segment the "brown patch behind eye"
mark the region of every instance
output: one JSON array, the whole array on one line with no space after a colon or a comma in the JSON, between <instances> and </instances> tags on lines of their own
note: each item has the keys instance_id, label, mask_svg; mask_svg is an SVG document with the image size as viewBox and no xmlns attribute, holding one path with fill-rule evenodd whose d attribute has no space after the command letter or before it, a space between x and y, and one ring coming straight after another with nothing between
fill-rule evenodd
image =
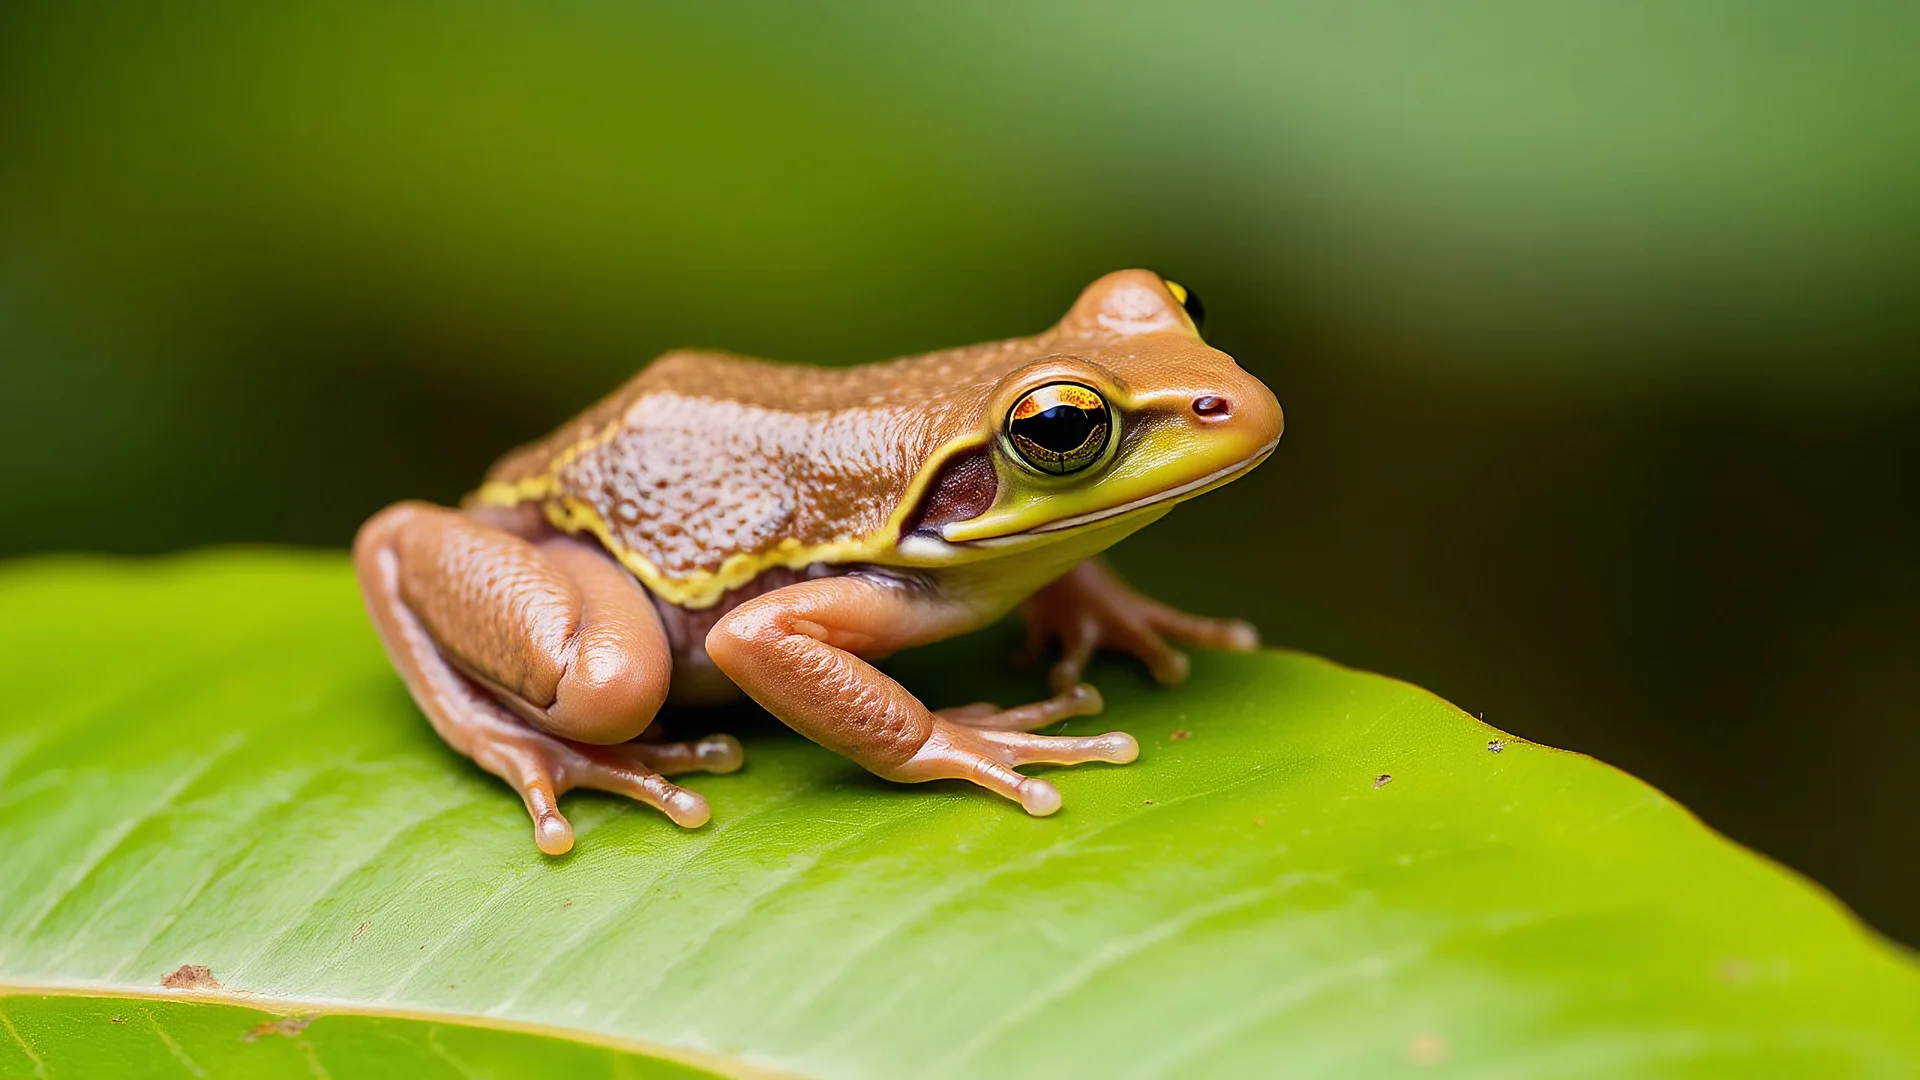
<instances>
[{"instance_id":1,"label":"brown patch behind eye","mask_svg":"<svg viewBox=\"0 0 1920 1080\"><path fill-rule=\"evenodd\" d=\"M983 446L963 452L947 462L918 507L902 525L902 535L976 517L990 508L997 493L997 479L989 449Z\"/></svg>"}]
</instances>

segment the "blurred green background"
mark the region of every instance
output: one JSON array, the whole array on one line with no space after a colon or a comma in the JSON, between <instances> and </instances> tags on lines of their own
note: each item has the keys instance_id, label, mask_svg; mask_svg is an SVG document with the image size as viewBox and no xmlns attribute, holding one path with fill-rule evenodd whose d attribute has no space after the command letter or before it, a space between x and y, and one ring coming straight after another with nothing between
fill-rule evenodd
<instances>
[{"instance_id":1,"label":"blurred green background","mask_svg":"<svg viewBox=\"0 0 1920 1080\"><path fill-rule=\"evenodd\" d=\"M1254 617L1273 640L1420 682L1516 734L1595 754L1659 784L1720 829L1820 879L1886 932L1919 943L1920 564L1920 6L1887 3L1049 4L43 4L14 0L0 8L0 452L9 467L0 550L153 552L234 540L344 546L364 515L403 495L455 500L502 449L543 432L664 348L692 343L799 361L848 363L1038 330L1102 271L1144 264L1191 285L1207 298L1210 338L1264 378L1289 410L1282 450L1252 477L1183 509L1115 553L1137 583L1191 608Z\"/></svg>"}]
</instances>

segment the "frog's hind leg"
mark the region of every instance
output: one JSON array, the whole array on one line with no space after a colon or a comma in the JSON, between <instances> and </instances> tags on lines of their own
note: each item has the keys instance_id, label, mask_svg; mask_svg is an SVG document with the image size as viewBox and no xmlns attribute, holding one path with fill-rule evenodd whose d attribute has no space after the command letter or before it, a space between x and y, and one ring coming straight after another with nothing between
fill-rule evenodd
<instances>
[{"instance_id":1,"label":"frog's hind leg","mask_svg":"<svg viewBox=\"0 0 1920 1080\"><path fill-rule=\"evenodd\" d=\"M681 826L698 827L710 817L704 798L663 778L687 771L731 772L742 764L739 743L727 735L690 743L625 743L648 727L667 692L671 660L663 630L649 597L617 564L591 545L561 536L527 537L450 510L403 502L370 519L355 542L355 558L361 586L380 636L419 706L449 745L519 789L533 820L537 845L548 854L562 854L573 846L573 830L557 807L558 795L581 786L623 794L656 807Z\"/></svg>"}]
</instances>

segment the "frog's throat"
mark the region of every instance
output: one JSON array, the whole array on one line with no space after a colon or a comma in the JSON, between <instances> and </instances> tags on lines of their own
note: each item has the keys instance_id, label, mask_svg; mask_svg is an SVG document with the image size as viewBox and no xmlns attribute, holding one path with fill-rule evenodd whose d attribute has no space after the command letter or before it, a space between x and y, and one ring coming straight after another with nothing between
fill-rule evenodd
<instances>
[{"instance_id":1,"label":"frog's throat","mask_svg":"<svg viewBox=\"0 0 1920 1080\"><path fill-rule=\"evenodd\" d=\"M965 544L982 545L1078 530L1142 511L1188 500L1231 482L1265 461L1277 447L1277 437L1245 460L1225 467L1199 479L1159 492L1140 497L1123 504L1044 523L1027 530L1007 534L956 541Z\"/></svg>"},{"instance_id":2,"label":"frog's throat","mask_svg":"<svg viewBox=\"0 0 1920 1080\"><path fill-rule=\"evenodd\" d=\"M1122 519L1159 511L1228 483L1264 461L1275 450L1277 439L1245 460L1188 483L1111 508L1097 510L1007 534L956 541L904 532L908 518L917 510L944 462L987 441L979 436L962 437L940 448L920 471L884 525L867 535L812 544L789 536L760 551L730 554L713 570L698 569L670 575L614 537L603 516L588 502L565 492L559 474L576 457L608 439L619 426L615 424L556 456L543 474L515 481L483 484L470 499L472 506L503 507L538 503L551 526L570 534L590 533L655 596L690 611L713 607L728 592L773 569L801 569L814 564L866 563L930 568L1001 557L1019 549L1054 543L1091 529L1118 526Z\"/></svg>"}]
</instances>

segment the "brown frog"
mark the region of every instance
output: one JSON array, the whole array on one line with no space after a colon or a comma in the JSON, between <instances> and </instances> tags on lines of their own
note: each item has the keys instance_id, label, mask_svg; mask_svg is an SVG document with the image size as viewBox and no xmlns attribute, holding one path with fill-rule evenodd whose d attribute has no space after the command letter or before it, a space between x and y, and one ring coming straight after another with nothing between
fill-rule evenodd
<instances>
[{"instance_id":1,"label":"brown frog","mask_svg":"<svg viewBox=\"0 0 1920 1080\"><path fill-rule=\"evenodd\" d=\"M385 646L430 723L449 744L521 791L542 852L564 854L574 841L556 797L577 786L628 794L690 828L709 819L706 800L665 777L690 771L730 772L743 764L739 742L724 734L686 743L661 741L653 718L666 702L710 702L743 692L801 734L890 780L966 779L1044 816L1061 805L1056 788L1015 768L1034 763L1132 762L1139 750L1131 735L1041 736L1033 729L1102 708L1099 693L1079 680L1086 661L1101 646L1133 652L1163 684L1184 679L1188 662L1170 641L1242 651L1258 644L1250 625L1183 614L1132 592L1096 556L1183 501L1240 477L1271 454L1282 431L1282 410L1266 387L1200 338L1198 298L1150 272L1130 269L1095 281L1055 326L1038 335L844 369L784 365L714 353L671 352L548 438L507 455L458 510L407 501L368 520L354 546L360 583ZM931 710L870 661L988 625L1020 606L1034 648L1058 638L1063 653L1050 671L1054 697L1007 710L983 703Z\"/></svg>"}]
</instances>

